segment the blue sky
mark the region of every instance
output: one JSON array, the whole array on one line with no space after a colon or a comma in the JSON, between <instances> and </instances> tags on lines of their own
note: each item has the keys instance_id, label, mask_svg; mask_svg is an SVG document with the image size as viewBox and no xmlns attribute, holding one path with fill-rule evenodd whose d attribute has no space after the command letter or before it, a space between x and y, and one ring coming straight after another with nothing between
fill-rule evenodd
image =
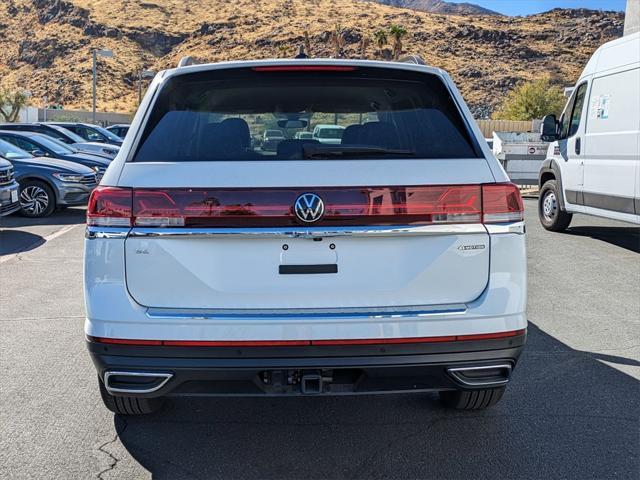
<instances>
[{"instance_id":1,"label":"blue sky","mask_svg":"<svg viewBox=\"0 0 640 480\"><path fill-rule=\"evenodd\" d=\"M626 0L447 0L456 3L468 2L476 4L507 15L527 15L547 11L554 8L582 8L624 11L626 4Z\"/></svg>"}]
</instances>

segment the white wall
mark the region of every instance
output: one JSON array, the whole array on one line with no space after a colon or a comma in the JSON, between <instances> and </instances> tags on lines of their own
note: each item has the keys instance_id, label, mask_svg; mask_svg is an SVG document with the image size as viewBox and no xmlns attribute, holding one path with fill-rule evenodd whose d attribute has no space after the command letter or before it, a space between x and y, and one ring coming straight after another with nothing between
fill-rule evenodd
<instances>
[{"instance_id":1,"label":"white wall","mask_svg":"<svg viewBox=\"0 0 640 480\"><path fill-rule=\"evenodd\" d=\"M627 4L626 9L625 18L624 35L626 35L640 31L640 0L627 0Z\"/></svg>"}]
</instances>

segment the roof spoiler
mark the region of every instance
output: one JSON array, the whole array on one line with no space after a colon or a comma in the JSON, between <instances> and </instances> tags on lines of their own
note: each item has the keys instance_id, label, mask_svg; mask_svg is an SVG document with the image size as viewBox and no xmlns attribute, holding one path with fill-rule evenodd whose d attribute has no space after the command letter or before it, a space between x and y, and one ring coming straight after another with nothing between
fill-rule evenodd
<instances>
[{"instance_id":1,"label":"roof spoiler","mask_svg":"<svg viewBox=\"0 0 640 480\"><path fill-rule=\"evenodd\" d=\"M197 62L195 58L190 56L185 56L180 59L180 60L177 66L179 68L193 65L197 65L199 62Z\"/></svg>"}]
</instances>

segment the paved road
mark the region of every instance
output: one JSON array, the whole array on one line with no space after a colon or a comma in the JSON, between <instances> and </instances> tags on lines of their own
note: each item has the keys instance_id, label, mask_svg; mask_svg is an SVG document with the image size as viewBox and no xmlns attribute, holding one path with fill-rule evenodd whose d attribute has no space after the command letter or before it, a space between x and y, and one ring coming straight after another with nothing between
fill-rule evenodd
<instances>
[{"instance_id":1,"label":"paved road","mask_svg":"<svg viewBox=\"0 0 640 480\"><path fill-rule=\"evenodd\" d=\"M94 371L83 346L82 258L82 211L72 209L34 227L16 216L5 220L1 235L0 292L0 478L76 479L193 478L549 478L638 478L640 395L640 229L619 223L578 216L568 234L544 233L535 217L535 203L527 201L530 284L529 318L531 322L529 344L502 403L482 413L452 412L441 409L432 395L324 398L174 400L163 412L142 418L114 417L101 406Z\"/></svg>"}]
</instances>

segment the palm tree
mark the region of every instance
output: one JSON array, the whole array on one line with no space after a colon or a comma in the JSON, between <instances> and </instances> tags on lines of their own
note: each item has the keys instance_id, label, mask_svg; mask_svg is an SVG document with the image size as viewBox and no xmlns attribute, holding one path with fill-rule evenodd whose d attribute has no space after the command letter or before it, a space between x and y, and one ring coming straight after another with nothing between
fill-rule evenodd
<instances>
[{"instance_id":1,"label":"palm tree","mask_svg":"<svg viewBox=\"0 0 640 480\"><path fill-rule=\"evenodd\" d=\"M393 40L393 56L394 60L398 60L402 52L403 47L402 44L402 39L407 33L406 29L400 25L395 24L390 27L389 33Z\"/></svg>"},{"instance_id":2,"label":"palm tree","mask_svg":"<svg viewBox=\"0 0 640 480\"><path fill-rule=\"evenodd\" d=\"M365 57L366 59L366 51L371 42L371 39L365 36L362 36L360 43L360 58L364 59Z\"/></svg>"},{"instance_id":3,"label":"palm tree","mask_svg":"<svg viewBox=\"0 0 640 480\"><path fill-rule=\"evenodd\" d=\"M380 29L375 32L373 36L374 36L374 40L378 48L381 50L388 42L387 32L384 30Z\"/></svg>"},{"instance_id":4,"label":"palm tree","mask_svg":"<svg viewBox=\"0 0 640 480\"><path fill-rule=\"evenodd\" d=\"M339 58L343 56L343 48L346 42L342 28L340 24L336 24L335 29L332 33L330 38L334 48L334 58Z\"/></svg>"},{"instance_id":5,"label":"palm tree","mask_svg":"<svg viewBox=\"0 0 640 480\"><path fill-rule=\"evenodd\" d=\"M308 30L303 31L304 39L304 44L306 52L306 53L310 58L311 56L311 43L309 34Z\"/></svg>"}]
</instances>

